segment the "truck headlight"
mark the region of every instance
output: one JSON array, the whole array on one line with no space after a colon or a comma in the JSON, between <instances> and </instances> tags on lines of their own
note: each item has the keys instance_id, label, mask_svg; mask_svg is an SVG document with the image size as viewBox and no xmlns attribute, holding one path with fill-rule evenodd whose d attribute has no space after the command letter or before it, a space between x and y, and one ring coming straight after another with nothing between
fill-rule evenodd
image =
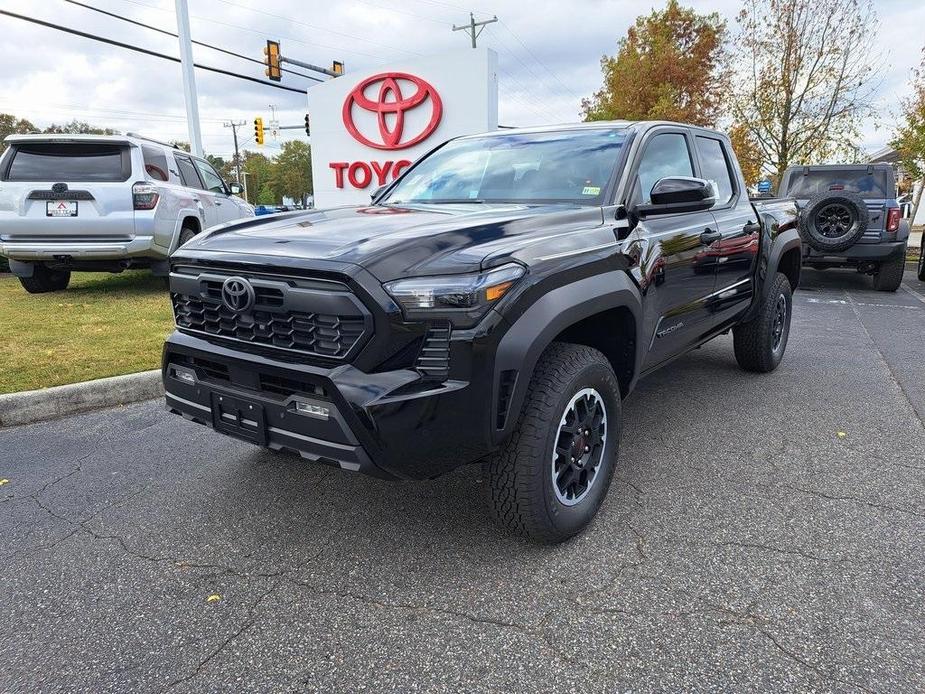
<instances>
[{"instance_id":1,"label":"truck headlight","mask_svg":"<svg viewBox=\"0 0 925 694\"><path fill-rule=\"evenodd\" d=\"M383 286L401 307L407 320L447 318L460 327L468 327L475 324L487 311L489 307L502 298L526 271L522 265L509 264L488 271L472 274L408 278L387 283Z\"/></svg>"}]
</instances>

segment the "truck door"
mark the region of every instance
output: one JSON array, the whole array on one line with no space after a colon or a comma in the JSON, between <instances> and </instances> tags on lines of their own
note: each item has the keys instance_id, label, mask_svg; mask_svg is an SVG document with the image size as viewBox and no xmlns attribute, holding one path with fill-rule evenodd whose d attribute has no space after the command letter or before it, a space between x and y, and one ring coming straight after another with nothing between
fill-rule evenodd
<instances>
[{"instance_id":1,"label":"truck door","mask_svg":"<svg viewBox=\"0 0 925 694\"><path fill-rule=\"evenodd\" d=\"M712 239L716 235L714 217L709 211L653 216L641 219L637 228L646 248L642 260L647 296L643 335L649 346L644 368L649 368L683 351L708 332L712 325L707 305L715 283L715 272L704 259ZM683 129L657 129L644 143L635 173L630 203L650 203L650 192L656 181L669 176L695 176L695 171L689 134Z\"/></svg>"},{"instance_id":2,"label":"truck door","mask_svg":"<svg viewBox=\"0 0 925 694\"><path fill-rule=\"evenodd\" d=\"M220 208L216 208L211 194L207 191L190 157L184 155L174 154L184 187L190 189L193 194L193 200L199 209L202 220L203 230L222 222L220 215Z\"/></svg>"},{"instance_id":3,"label":"truck door","mask_svg":"<svg viewBox=\"0 0 925 694\"><path fill-rule=\"evenodd\" d=\"M712 182L717 194L717 202L711 210L721 237L710 245L704 256L706 264L711 266L716 276L716 287L707 307L712 315L714 325L724 322L747 308L752 298L754 269L757 258L760 237L757 216L745 190L740 190L739 177L733 165L734 159L722 140L704 135L694 137L700 172L699 177Z\"/></svg>"}]
</instances>

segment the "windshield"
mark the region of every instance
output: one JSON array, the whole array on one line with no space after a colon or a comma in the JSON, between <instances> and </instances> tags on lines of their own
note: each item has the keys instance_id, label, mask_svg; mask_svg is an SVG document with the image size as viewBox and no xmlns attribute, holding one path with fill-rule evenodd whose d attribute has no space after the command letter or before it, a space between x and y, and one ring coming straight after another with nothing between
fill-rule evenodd
<instances>
[{"instance_id":1,"label":"windshield","mask_svg":"<svg viewBox=\"0 0 925 694\"><path fill-rule=\"evenodd\" d=\"M594 129L525 134L493 135L451 141L417 164L381 202L385 204L432 203L500 203L519 202L528 203L559 202L600 205L626 137L625 131L618 129Z\"/></svg>"},{"instance_id":2,"label":"windshield","mask_svg":"<svg viewBox=\"0 0 925 694\"><path fill-rule=\"evenodd\" d=\"M125 181L131 175L127 147L119 144L90 143L38 142L13 145L12 160L7 171L6 180L35 182L42 181L67 181L84 182Z\"/></svg>"}]
</instances>

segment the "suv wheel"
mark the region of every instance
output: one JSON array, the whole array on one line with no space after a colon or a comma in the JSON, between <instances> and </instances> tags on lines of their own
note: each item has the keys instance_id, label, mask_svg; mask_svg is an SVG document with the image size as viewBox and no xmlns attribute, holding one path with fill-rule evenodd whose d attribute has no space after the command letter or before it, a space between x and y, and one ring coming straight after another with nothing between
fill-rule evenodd
<instances>
[{"instance_id":1,"label":"suv wheel","mask_svg":"<svg viewBox=\"0 0 925 694\"><path fill-rule=\"evenodd\" d=\"M839 252L847 249L862 237L868 225L869 219L868 211L864 199L854 193L846 192L837 193L823 192L810 199L800 214L800 230L802 239L812 247L823 252Z\"/></svg>"},{"instance_id":2,"label":"suv wheel","mask_svg":"<svg viewBox=\"0 0 925 694\"><path fill-rule=\"evenodd\" d=\"M188 226L182 226L178 241L178 247L183 245L189 241L198 234L195 228Z\"/></svg>"},{"instance_id":3,"label":"suv wheel","mask_svg":"<svg viewBox=\"0 0 925 694\"><path fill-rule=\"evenodd\" d=\"M792 311L792 290L788 279L783 273L777 273L757 315L751 321L736 326L733 330L735 356L738 363L743 369L754 372L766 373L775 370L782 359L788 341Z\"/></svg>"},{"instance_id":4,"label":"suv wheel","mask_svg":"<svg viewBox=\"0 0 925 694\"><path fill-rule=\"evenodd\" d=\"M52 270L43 265L37 264L33 266L33 273L31 277L19 277L20 282L26 291L32 294L44 293L65 290L69 284L71 273L65 270Z\"/></svg>"},{"instance_id":5,"label":"suv wheel","mask_svg":"<svg viewBox=\"0 0 925 694\"><path fill-rule=\"evenodd\" d=\"M520 534L537 541L552 543L564 541L583 530L596 514L607 492L616 465L621 427L621 397L618 381L607 358L596 349L575 344L553 343L541 356L529 386L521 417L505 447L488 462L488 475L493 513L500 522Z\"/></svg>"},{"instance_id":6,"label":"suv wheel","mask_svg":"<svg viewBox=\"0 0 925 694\"><path fill-rule=\"evenodd\" d=\"M901 284L905 267L905 246L902 253L896 257L880 263L873 276L873 285L875 290L893 292L897 291Z\"/></svg>"}]
</instances>

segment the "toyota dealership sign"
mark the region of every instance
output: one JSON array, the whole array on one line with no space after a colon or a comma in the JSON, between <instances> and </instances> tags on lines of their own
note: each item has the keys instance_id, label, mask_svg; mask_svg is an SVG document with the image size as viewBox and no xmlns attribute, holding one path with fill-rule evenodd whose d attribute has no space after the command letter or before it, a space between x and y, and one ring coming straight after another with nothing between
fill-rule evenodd
<instances>
[{"instance_id":1,"label":"toyota dealership sign","mask_svg":"<svg viewBox=\"0 0 925 694\"><path fill-rule=\"evenodd\" d=\"M308 92L311 134L314 198L316 207L367 203L375 189L393 180L417 158L444 141L460 135L497 129L497 56L489 49L466 49L414 62L391 65L387 68L361 73L350 73L311 88Z\"/></svg>"}]
</instances>

